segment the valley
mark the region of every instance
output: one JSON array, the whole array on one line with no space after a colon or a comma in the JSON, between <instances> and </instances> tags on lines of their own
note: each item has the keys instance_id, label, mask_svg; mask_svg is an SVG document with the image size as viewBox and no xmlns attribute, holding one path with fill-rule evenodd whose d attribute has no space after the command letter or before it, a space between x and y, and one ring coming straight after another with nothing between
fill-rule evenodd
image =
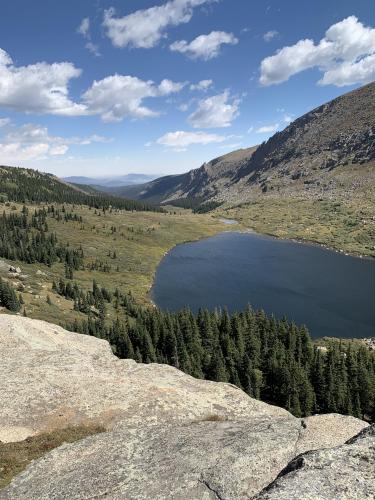
<instances>
[{"instance_id":1,"label":"valley","mask_svg":"<svg viewBox=\"0 0 375 500\"><path fill-rule=\"evenodd\" d=\"M97 281L100 285L113 291L117 288L126 292L130 291L139 304L149 304L149 293L156 268L165 253L177 244L210 236L227 229L224 223L208 215L193 215L188 211L172 207L164 213L115 210L95 210L83 205L61 205L55 204L56 212L60 211L61 221L51 216L47 217L48 230L57 235L59 241L67 243L73 248L83 247L85 269L74 270L74 280L85 290L91 289L93 280ZM73 302L62 297L54 295L51 284L65 277L64 263L57 263L51 266L41 264L7 260L10 265L3 264L0 268L0 277L10 281L13 286L23 290L22 295L27 316L61 324L85 317L73 309ZM13 203L8 206L0 204L0 209L7 215L22 212L23 205ZM8 273L9 265L21 268L21 273ZM44 206L36 204L28 206L30 214ZM65 214L74 214L79 220L65 220ZM87 269L96 262L102 269ZM116 312L109 308L107 314L112 317ZM47 295L51 303L47 304Z\"/></svg>"},{"instance_id":2,"label":"valley","mask_svg":"<svg viewBox=\"0 0 375 500\"><path fill-rule=\"evenodd\" d=\"M1 11L0 78L0 500L375 500L375 35L373 0L346 2L167 0L67 2L4 0Z\"/></svg>"}]
</instances>

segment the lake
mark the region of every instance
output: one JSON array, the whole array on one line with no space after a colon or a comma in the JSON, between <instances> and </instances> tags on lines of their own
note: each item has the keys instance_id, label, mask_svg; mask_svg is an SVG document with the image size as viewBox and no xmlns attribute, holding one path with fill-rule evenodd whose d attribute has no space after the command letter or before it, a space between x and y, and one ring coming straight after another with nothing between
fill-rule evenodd
<instances>
[{"instance_id":1,"label":"lake","mask_svg":"<svg viewBox=\"0 0 375 500\"><path fill-rule=\"evenodd\" d=\"M188 306L195 312L201 307L211 309L218 307L227 307L230 312L243 310L249 303L255 309L261 308L277 317L286 316L297 323L307 325L313 337L330 336L345 338L375 336L375 260L362 259L348 256L316 246L248 233L235 233L227 232L201 241L179 245L170 251L158 266L151 294L154 302L160 308L175 311Z\"/></svg>"}]
</instances>

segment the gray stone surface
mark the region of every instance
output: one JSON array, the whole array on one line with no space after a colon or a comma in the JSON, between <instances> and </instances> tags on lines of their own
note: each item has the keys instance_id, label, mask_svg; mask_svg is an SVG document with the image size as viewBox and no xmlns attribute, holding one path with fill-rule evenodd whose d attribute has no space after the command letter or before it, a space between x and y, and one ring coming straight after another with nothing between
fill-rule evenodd
<instances>
[{"instance_id":1,"label":"gray stone surface","mask_svg":"<svg viewBox=\"0 0 375 500\"><path fill-rule=\"evenodd\" d=\"M297 419L283 409L251 399L245 393L231 385L198 380L166 365L142 365L129 360L119 360L113 355L107 342L87 336L70 333L54 325L21 317L1 315L0 320L0 441L15 441L48 430L75 424L98 423L105 425L107 432L72 444L63 445L30 464L0 495L0 499L86 499L90 498L127 499L218 499L239 499L252 498L267 487L298 454L308 450L341 445L368 425L364 421L339 415L329 415Z\"/></svg>"},{"instance_id":2,"label":"gray stone surface","mask_svg":"<svg viewBox=\"0 0 375 500\"><path fill-rule=\"evenodd\" d=\"M258 500L362 500L375 498L375 425L363 430L360 434L343 445L338 447L309 452L294 459L281 474L279 478L257 497Z\"/></svg>"}]
</instances>

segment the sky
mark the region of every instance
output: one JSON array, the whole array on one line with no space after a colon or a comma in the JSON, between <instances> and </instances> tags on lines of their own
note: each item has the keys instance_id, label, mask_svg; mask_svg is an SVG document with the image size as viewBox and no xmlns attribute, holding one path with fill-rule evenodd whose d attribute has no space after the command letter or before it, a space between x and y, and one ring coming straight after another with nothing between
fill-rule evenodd
<instances>
[{"instance_id":1,"label":"sky","mask_svg":"<svg viewBox=\"0 0 375 500\"><path fill-rule=\"evenodd\" d=\"M260 144L302 114L344 93L375 80L375 8L373 0L154 0L2 0L1 5L0 28L0 164L33 168L63 176L74 175L103 176L136 173L159 175L182 173L233 150Z\"/></svg>"}]
</instances>

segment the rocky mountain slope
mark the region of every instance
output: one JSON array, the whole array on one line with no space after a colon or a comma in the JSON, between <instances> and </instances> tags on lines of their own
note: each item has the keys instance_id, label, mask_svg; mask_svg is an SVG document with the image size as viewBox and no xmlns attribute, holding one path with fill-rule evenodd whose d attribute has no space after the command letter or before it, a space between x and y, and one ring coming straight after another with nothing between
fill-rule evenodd
<instances>
[{"instance_id":1,"label":"rocky mountain slope","mask_svg":"<svg viewBox=\"0 0 375 500\"><path fill-rule=\"evenodd\" d=\"M161 203L166 203L169 201L184 198L194 198L206 200L217 197L230 185L233 173L245 167L256 149L256 146L251 148L238 150L217 158L209 162L204 164L198 169L192 170L184 174L178 175L165 176L148 183L142 184L138 186L116 188L111 191L115 195Z\"/></svg>"},{"instance_id":2,"label":"rocky mountain slope","mask_svg":"<svg viewBox=\"0 0 375 500\"><path fill-rule=\"evenodd\" d=\"M297 419L283 409L252 399L232 385L198 380L186 375L174 368L163 365L144 365L116 358L105 341L68 332L54 325L21 317L0 315L0 391L2 406L0 413L0 441L6 442L23 440L27 437L71 425L100 424L108 431L70 444L65 444L34 461L0 493L2 499L74 499L91 498L220 499L271 498L277 494L282 499L302 499L373 498L375 484L373 476L375 438L367 423L357 419L333 414ZM358 437L344 444L359 433Z\"/></svg>"},{"instance_id":3,"label":"rocky mountain slope","mask_svg":"<svg viewBox=\"0 0 375 500\"><path fill-rule=\"evenodd\" d=\"M317 108L299 118L258 147L238 151L212 161L198 169L183 175L164 177L147 184L117 193L140 199L162 201L168 201L185 197L199 197L233 203L246 201L267 194L313 198L351 197L358 195L373 195L375 186L375 82L348 93Z\"/></svg>"}]
</instances>

